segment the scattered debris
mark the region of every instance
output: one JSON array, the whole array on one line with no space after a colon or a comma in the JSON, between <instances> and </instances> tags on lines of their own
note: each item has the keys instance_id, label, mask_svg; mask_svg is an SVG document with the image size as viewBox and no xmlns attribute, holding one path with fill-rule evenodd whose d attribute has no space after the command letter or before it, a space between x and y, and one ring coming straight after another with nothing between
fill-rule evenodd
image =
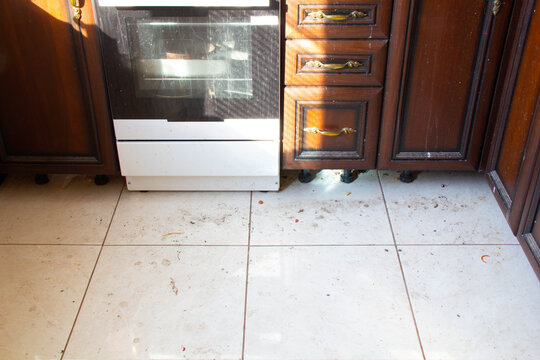
<instances>
[{"instance_id":1,"label":"scattered debris","mask_svg":"<svg viewBox=\"0 0 540 360\"><path fill-rule=\"evenodd\" d=\"M304 209L299 209L298 213L300 213L304 212Z\"/></svg>"},{"instance_id":2,"label":"scattered debris","mask_svg":"<svg viewBox=\"0 0 540 360\"><path fill-rule=\"evenodd\" d=\"M176 288L176 283L174 279L172 278L170 278L170 284L172 292L177 296L179 291L177 287Z\"/></svg>"},{"instance_id":3,"label":"scattered debris","mask_svg":"<svg viewBox=\"0 0 540 360\"><path fill-rule=\"evenodd\" d=\"M394 179L395 181L399 181L399 177L395 177Z\"/></svg>"},{"instance_id":4,"label":"scattered debris","mask_svg":"<svg viewBox=\"0 0 540 360\"><path fill-rule=\"evenodd\" d=\"M295 219L295 223L298 223L299 221L299 219Z\"/></svg>"},{"instance_id":5,"label":"scattered debris","mask_svg":"<svg viewBox=\"0 0 540 360\"><path fill-rule=\"evenodd\" d=\"M442 184L441 187L444 188L448 185L445 184Z\"/></svg>"},{"instance_id":6,"label":"scattered debris","mask_svg":"<svg viewBox=\"0 0 540 360\"><path fill-rule=\"evenodd\" d=\"M487 263L484 259L490 256L488 255L483 255L482 257L481 255L481 260L483 263Z\"/></svg>"},{"instance_id":7,"label":"scattered debris","mask_svg":"<svg viewBox=\"0 0 540 360\"><path fill-rule=\"evenodd\" d=\"M185 233L183 232L173 232L169 233L162 235L164 237L174 235L182 235Z\"/></svg>"},{"instance_id":8,"label":"scattered debris","mask_svg":"<svg viewBox=\"0 0 540 360\"><path fill-rule=\"evenodd\" d=\"M183 352L187 350L186 349L185 347L182 347L182 350Z\"/></svg>"},{"instance_id":9,"label":"scattered debris","mask_svg":"<svg viewBox=\"0 0 540 360\"><path fill-rule=\"evenodd\" d=\"M438 203L435 203L434 206L434 208L438 208L439 204L438 206Z\"/></svg>"},{"instance_id":10,"label":"scattered debris","mask_svg":"<svg viewBox=\"0 0 540 360\"><path fill-rule=\"evenodd\" d=\"M352 193L350 192L348 192L347 191L346 196L348 196Z\"/></svg>"},{"instance_id":11,"label":"scattered debris","mask_svg":"<svg viewBox=\"0 0 540 360\"><path fill-rule=\"evenodd\" d=\"M263 204L264 203L261 199L260 201L259 199L258 204Z\"/></svg>"}]
</instances>

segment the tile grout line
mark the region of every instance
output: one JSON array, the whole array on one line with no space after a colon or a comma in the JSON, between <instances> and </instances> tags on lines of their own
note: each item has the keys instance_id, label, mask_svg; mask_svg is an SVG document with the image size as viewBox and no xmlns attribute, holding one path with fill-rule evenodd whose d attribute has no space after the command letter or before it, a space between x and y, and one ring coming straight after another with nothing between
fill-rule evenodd
<instances>
[{"instance_id":1,"label":"tile grout line","mask_svg":"<svg viewBox=\"0 0 540 360\"><path fill-rule=\"evenodd\" d=\"M409 292L408 287L403 268L395 235L388 209L380 175L378 170L377 172L377 176L379 183L380 188L390 228L393 239L397 257L405 289L410 309L418 339L421 352L423 359L426 360L426 358L420 334L413 307Z\"/></svg>"},{"instance_id":2,"label":"tile grout line","mask_svg":"<svg viewBox=\"0 0 540 360\"><path fill-rule=\"evenodd\" d=\"M158 244L144 243L142 244L103 244L104 247L245 247L245 244L233 244L229 245L213 244ZM392 244L269 244L251 245L251 247L305 247L375 247L394 246L393 242ZM448 247L453 246L467 246L471 247L486 246L522 246L518 243L472 243L460 244L438 243L431 244L419 243L418 244L412 243L410 244L400 244L401 247L417 247L440 246L444 246ZM5 244L0 244L0 247L5 246L58 246L81 247L92 247L101 246L101 244L68 244L28 243L19 244L15 243L7 243Z\"/></svg>"},{"instance_id":3,"label":"tile grout line","mask_svg":"<svg viewBox=\"0 0 540 360\"><path fill-rule=\"evenodd\" d=\"M247 253L246 272L245 291L244 308L243 331L242 344L241 355L241 359L244 360L245 343L246 335L247 311L248 282L249 271L250 253L251 228L252 215L253 195L253 191L251 191L250 194L249 218L248 221L248 238Z\"/></svg>"},{"instance_id":4,"label":"tile grout line","mask_svg":"<svg viewBox=\"0 0 540 360\"><path fill-rule=\"evenodd\" d=\"M104 247L104 245L111 227L113 220L123 192L125 187L125 183L121 189L116 202L107 230L105 234L93 268L89 277L87 285L82 297L81 301L74 320L63 350L61 356L59 360L63 360L77 321L79 316L87 294L90 285L98 263Z\"/></svg>"}]
</instances>

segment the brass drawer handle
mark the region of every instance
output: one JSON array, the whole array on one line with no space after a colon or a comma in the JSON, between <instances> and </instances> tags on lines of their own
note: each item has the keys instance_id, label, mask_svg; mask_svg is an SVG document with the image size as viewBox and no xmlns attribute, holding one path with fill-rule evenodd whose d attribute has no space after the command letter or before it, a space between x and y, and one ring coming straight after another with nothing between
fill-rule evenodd
<instances>
[{"instance_id":1,"label":"brass drawer handle","mask_svg":"<svg viewBox=\"0 0 540 360\"><path fill-rule=\"evenodd\" d=\"M345 15L327 15L322 11L311 12L306 15L310 17L317 19L326 19L334 21L344 21L349 19L350 18L364 18L368 16L368 14L364 12L355 10L350 13L351 14Z\"/></svg>"},{"instance_id":2,"label":"brass drawer handle","mask_svg":"<svg viewBox=\"0 0 540 360\"><path fill-rule=\"evenodd\" d=\"M502 6L502 1L500 0L495 0L494 2L492 11L494 16L497 16Z\"/></svg>"},{"instance_id":3,"label":"brass drawer handle","mask_svg":"<svg viewBox=\"0 0 540 360\"><path fill-rule=\"evenodd\" d=\"M305 127L304 132L315 134L319 134L325 136L338 136L344 134L342 135L352 134L357 132L357 130L350 128L344 128L339 131L333 131L321 130L316 127L312 127L310 128L306 128Z\"/></svg>"},{"instance_id":4,"label":"brass drawer handle","mask_svg":"<svg viewBox=\"0 0 540 360\"><path fill-rule=\"evenodd\" d=\"M83 0L71 0L72 7L73 13L73 19L77 21L79 21L80 20L82 16L82 12Z\"/></svg>"},{"instance_id":5,"label":"brass drawer handle","mask_svg":"<svg viewBox=\"0 0 540 360\"><path fill-rule=\"evenodd\" d=\"M322 68L336 70L347 68L357 68L363 66L363 64L357 61L350 60L343 64L332 64L334 63L326 64L319 61L313 61L315 60L306 62L305 66L307 67L314 68Z\"/></svg>"}]
</instances>

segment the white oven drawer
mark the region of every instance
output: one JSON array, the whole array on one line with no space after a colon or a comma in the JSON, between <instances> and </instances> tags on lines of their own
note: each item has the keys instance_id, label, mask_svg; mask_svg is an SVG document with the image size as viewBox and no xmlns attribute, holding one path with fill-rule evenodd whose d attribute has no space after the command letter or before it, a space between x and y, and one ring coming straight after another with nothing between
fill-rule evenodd
<instances>
[{"instance_id":1,"label":"white oven drawer","mask_svg":"<svg viewBox=\"0 0 540 360\"><path fill-rule=\"evenodd\" d=\"M121 141L117 144L121 173L125 176L207 176L211 177L222 176L279 176L279 141Z\"/></svg>"},{"instance_id":2,"label":"white oven drawer","mask_svg":"<svg viewBox=\"0 0 540 360\"><path fill-rule=\"evenodd\" d=\"M279 119L227 119L221 122L171 122L159 119L153 120L141 120L115 119L114 124L115 134L117 140L279 140L280 126Z\"/></svg>"}]
</instances>

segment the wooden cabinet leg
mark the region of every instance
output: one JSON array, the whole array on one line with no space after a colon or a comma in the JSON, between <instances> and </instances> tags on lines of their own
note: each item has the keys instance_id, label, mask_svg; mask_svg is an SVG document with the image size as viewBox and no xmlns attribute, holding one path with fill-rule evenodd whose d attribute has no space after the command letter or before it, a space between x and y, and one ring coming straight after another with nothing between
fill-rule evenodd
<instances>
[{"instance_id":1,"label":"wooden cabinet leg","mask_svg":"<svg viewBox=\"0 0 540 360\"><path fill-rule=\"evenodd\" d=\"M106 185L109 181L109 177L106 175L96 175L94 179L94 183L99 186L101 186Z\"/></svg>"},{"instance_id":2,"label":"wooden cabinet leg","mask_svg":"<svg viewBox=\"0 0 540 360\"><path fill-rule=\"evenodd\" d=\"M313 177L310 171L311 170L302 169L304 170L301 170L298 176L298 180L302 183L308 183L312 181L313 179Z\"/></svg>"},{"instance_id":3,"label":"wooden cabinet leg","mask_svg":"<svg viewBox=\"0 0 540 360\"><path fill-rule=\"evenodd\" d=\"M399 180L404 183L410 183L414 181L414 177L411 171L407 170L403 170L400 175Z\"/></svg>"},{"instance_id":4,"label":"wooden cabinet leg","mask_svg":"<svg viewBox=\"0 0 540 360\"><path fill-rule=\"evenodd\" d=\"M353 172L353 170L345 169L341 175L341 181L344 183L351 183L356 179L356 175Z\"/></svg>"},{"instance_id":5,"label":"wooden cabinet leg","mask_svg":"<svg viewBox=\"0 0 540 360\"><path fill-rule=\"evenodd\" d=\"M48 183L49 181L48 175L46 174L36 174L34 180L35 184L39 185L43 185Z\"/></svg>"}]
</instances>

